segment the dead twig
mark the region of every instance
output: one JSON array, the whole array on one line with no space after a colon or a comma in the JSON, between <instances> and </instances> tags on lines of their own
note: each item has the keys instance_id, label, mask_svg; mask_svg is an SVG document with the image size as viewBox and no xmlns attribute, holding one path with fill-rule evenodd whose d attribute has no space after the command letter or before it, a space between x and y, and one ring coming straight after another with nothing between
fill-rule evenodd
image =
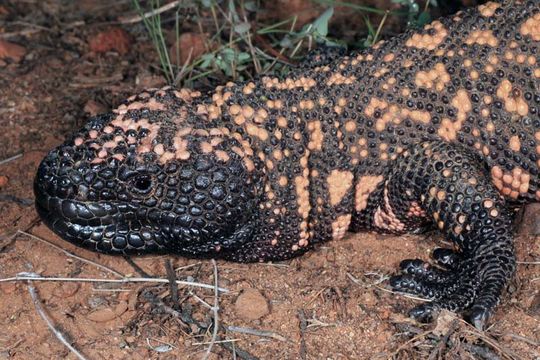
<instances>
[{"instance_id":1,"label":"dead twig","mask_svg":"<svg viewBox=\"0 0 540 360\"><path fill-rule=\"evenodd\" d=\"M459 324L458 320L453 320L450 325L448 330L444 336L440 339L438 344L437 345L431 352L428 358L428 360L434 360L439 358L439 356L445 348L449 339L450 336L459 328Z\"/></svg>"},{"instance_id":2,"label":"dead twig","mask_svg":"<svg viewBox=\"0 0 540 360\"><path fill-rule=\"evenodd\" d=\"M381 282L380 279L373 283L366 283L356 278L351 274L347 272L347 275L352 282L362 287L368 288L370 287L374 287L382 291L398 295L407 298L419 301L426 302L431 302L431 300L414 296L403 292L401 292L390 290L378 285ZM383 281L388 279L388 277L384 277Z\"/></svg>"},{"instance_id":3,"label":"dead twig","mask_svg":"<svg viewBox=\"0 0 540 360\"><path fill-rule=\"evenodd\" d=\"M166 259L165 262L165 266L167 274L167 277L169 280L170 291L171 295L171 299L173 303L175 308L180 308L178 293L178 288L175 281L176 281L176 274L172 266L170 259Z\"/></svg>"},{"instance_id":4,"label":"dead twig","mask_svg":"<svg viewBox=\"0 0 540 360\"><path fill-rule=\"evenodd\" d=\"M183 309L182 308L182 312L176 310L169 306L165 304L161 298L150 291L143 291L143 297L147 300L160 311L182 321L184 323L190 325L194 325L201 329L207 329L203 325L191 317L191 314Z\"/></svg>"},{"instance_id":5,"label":"dead twig","mask_svg":"<svg viewBox=\"0 0 540 360\"><path fill-rule=\"evenodd\" d=\"M24 230L17 229L16 231L8 235L9 234L4 234L0 235L0 252L3 252L8 246L14 242L16 238L20 233L22 230L22 232L26 232L33 228L33 227L41 221L39 217L35 217L25 228ZM19 217L20 218L16 219L17 221L21 218Z\"/></svg>"},{"instance_id":6,"label":"dead twig","mask_svg":"<svg viewBox=\"0 0 540 360\"><path fill-rule=\"evenodd\" d=\"M14 349L20 345L24 340L23 338L22 338L18 340L13 344L7 347L1 348L0 349L0 353L8 352L13 349Z\"/></svg>"},{"instance_id":7,"label":"dead twig","mask_svg":"<svg viewBox=\"0 0 540 360\"><path fill-rule=\"evenodd\" d=\"M234 358L238 357L239 358L245 360L258 360L260 359L252 355L246 351L235 346L235 342L223 342L225 343L220 343L220 345L232 353Z\"/></svg>"},{"instance_id":8,"label":"dead twig","mask_svg":"<svg viewBox=\"0 0 540 360\"><path fill-rule=\"evenodd\" d=\"M143 294L144 298L148 300L152 305L156 307L161 311L178 319L184 323L190 325L195 325L200 331L204 330L208 330L208 326L202 324L193 318L189 312L184 309L181 312L176 310L165 304L161 298L149 291L145 291ZM219 345L229 351L230 351L234 358L239 358L245 360L257 360L259 359L246 351L236 346L234 341L228 341L217 336L214 343ZM221 325L220 327L225 330ZM202 301L206 304L208 303Z\"/></svg>"},{"instance_id":9,"label":"dead twig","mask_svg":"<svg viewBox=\"0 0 540 360\"><path fill-rule=\"evenodd\" d=\"M20 234L29 237L29 238L43 243L63 253L68 256L78 260L85 263L92 265L100 269L108 272L112 274L121 278L125 278L125 275L115 270L104 265L100 264L88 259L81 257L70 252L47 240L39 237L35 235L22 230L17 230L15 237Z\"/></svg>"},{"instance_id":10,"label":"dead twig","mask_svg":"<svg viewBox=\"0 0 540 360\"><path fill-rule=\"evenodd\" d=\"M305 360L307 357L307 353L305 339L305 334L307 327L307 322L305 314L303 309L299 309L298 312L299 323L301 339L300 337L300 359Z\"/></svg>"},{"instance_id":11,"label":"dead twig","mask_svg":"<svg viewBox=\"0 0 540 360\"><path fill-rule=\"evenodd\" d=\"M271 338L280 341L284 342L289 341L284 337L274 332L270 331L260 330L249 328L234 326L225 326L226 331L234 332L251 335Z\"/></svg>"},{"instance_id":12,"label":"dead twig","mask_svg":"<svg viewBox=\"0 0 540 360\"><path fill-rule=\"evenodd\" d=\"M169 279L157 278L132 278L126 277L119 279L110 279L88 278L78 278L56 277L51 277L41 276L38 274L30 272L20 272L16 276L5 278L0 278L0 282L7 282L31 280L34 281L47 281L70 282L85 282L108 283L120 283L124 284L131 283L168 283ZM209 289L215 289L215 286L202 283L187 281L176 280L176 284L184 286L191 286ZM224 293L229 293L228 289L218 287L217 290Z\"/></svg>"},{"instance_id":13,"label":"dead twig","mask_svg":"<svg viewBox=\"0 0 540 360\"><path fill-rule=\"evenodd\" d=\"M207 349L205 354L202 359L207 360L209 357L212 349L216 341L219 328L219 314L218 279L218 272L217 265L215 259L212 259L212 264L214 268L214 305L211 309L213 313L213 330L212 339Z\"/></svg>"},{"instance_id":14,"label":"dead twig","mask_svg":"<svg viewBox=\"0 0 540 360\"><path fill-rule=\"evenodd\" d=\"M139 275L140 276L144 278L151 278L152 276L145 271L137 264L132 260L130 256L126 255L123 256L123 257L126 262L136 271Z\"/></svg>"},{"instance_id":15,"label":"dead twig","mask_svg":"<svg viewBox=\"0 0 540 360\"><path fill-rule=\"evenodd\" d=\"M516 360L520 358L515 355L509 352L509 350L503 347L495 340L487 336L482 332L479 331L471 325L467 324L471 330L467 329L464 330L464 333L474 336L480 339L485 343L498 352L505 358L512 360ZM487 357L490 359L492 358Z\"/></svg>"},{"instance_id":16,"label":"dead twig","mask_svg":"<svg viewBox=\"0 0 540 360\"><path fill-rule=\"evenodd\" d=\"M338 326L337 325L336 323L325 323L321 321L314 317L310 318L312 319L307 319L308 323L309 321L309 325L307 325L307 329L312 328L334 327Z\"/></svg>"},{"instance_id":17,"label":"dead twig","mask_svg":"<svg viewBox=\"0 0 540 360\"><path fill-rule=\"evenodd\" d=\"M25 207L29 206L34 204L34 201L30 199L22 198L9 194L0 194L0 202L12 202Z\"/></svg>"},{"instance_id":18,"label":"dead twig","mask_svg":"<svg viewBox=\"0 0 540 360\"><path fill-rule=\"evenodd\" d=\"M506 335L516 340L524 342L534 346L540 347L540 342L535 341L526 337L511 333L506 334Z\"/></svg>"},{"instance_id":19,"label":"dead twig","mask_svg":"<svg viewBox=\"0 0 540 360\"><path fill-rule=\"evenodd\" d=\"M37 29L33 28L35 29L26 29L18 31L0 34L0 38L4 39L8 39L20 36L28 36L42 31L44 30L39 28Z\"/></svg>"},{"instance_id":20,"label":"dead twig","mask_svg":"<svg viewBox=\"0 0 540 360\"><path fill-rule=\"evenodd\" d=\"M119 19L119 23L122 24L130 24L134 23L139 22L145 19L162 13L172 9L178 6L182 1L183 0L177 0L162 6L158 8L151 11L149 11L141 15L137 15L129 17L121 18Z\"/></svg>"},{"instance_id":21,"label":"dead twig","mask_svg":"<svg viewBox=\"0 0 540 360\"><path fill-rule=\"evenodd\" d=\"M522 265L540 265L540 261L518 261L515 263Z\"/></svg>"},{"instance_id":22,"label":"dead twig","mask_svg":"<svg viewBox=\"0 0 540 360\"><path fill-rule=\"evenodd\" d=\"M27 287L37 312L40 316L46 323L51 332L55 335L57 339L69 349L78 359L83 360L87 360L78 350L73 347L60 330L58 330L52 321L47 315L43 307L36 290L34 286L28 281Z\"/></svg>"},{"instance_id":23,"label":"dead twig","mask_svg":"<svg viewBox=\"0 0 540 360\"><path fill-rule=\"evenodd\" d=\"M19 159L20 158L23 156L23 152L17 154L2 160L0 160L0 165L3 165L15 160Z\"/></svg>"},{"instance_id":24,"label":"dead twig","mask_svg":"<svg viewBox=\"0 0 540 360\"><path fill-rule=\"evenodd\" d=\"M214 341L214 344L220 344L236 342L240 341L242 339L227 339L223 340L218 340ZM208 345L212 343L210 342L196 342L191 344L192 345L196 346L201 345Z\"/></svg>"},{"instance_id":25,"label":"dead twig","mask_svg":"<svg viewBox=\"0 0 540 360\"><path fill-rule=\"evenodd\" d=\"M394 352L390 354L387 358L389 360L393 359L396 355L398 355L400 351L405 349L406 348L412 343L422 338L423 338L429 334L432 333L432 330L428 330L426 331L421 333L413 337L398 347Z\"/></svg>"},{"instance_id":26,"label":"dead twig","mask_svg":"<svg viewBox=\"0 0 540 360\"><path fill-rule=\"evenodd\" d=\"M489 349L484 347L472 344L466 343L461 343L460 346L461 346L467 350L471 355L474 355L482 359L491 360L498 360L502 359L499 356Z\"/></svg>"}]
</instances>

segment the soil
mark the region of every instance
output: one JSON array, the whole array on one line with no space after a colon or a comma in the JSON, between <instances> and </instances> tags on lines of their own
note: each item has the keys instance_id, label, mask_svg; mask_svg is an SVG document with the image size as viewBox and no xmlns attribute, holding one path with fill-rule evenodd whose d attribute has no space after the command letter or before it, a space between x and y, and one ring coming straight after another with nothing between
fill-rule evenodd
<instances>
[{"instance_id":1,"label":"soil","mask_svg":"<svg viewBox=\"0 0 540 360\"><path fill-rule=\"evenodd\" d=\"M29 286L33 285L46 314L59 332L88 359L202 359L212 341L213 307L217 299L219 328L217 341L211 349L210 359L248 358L271 359L463 359L540 359L540 245L539 206L533 205L526 209L515 243L519 263L516 275L491 321L491 327L481 334L451 314L444 314L436 324L418 324L407 317L407 310L420 302L387 291L386 277L394 273L403 258L427 258L435 246L448 246L438 234L385 236L369 233L351 234L338 242L331 242L299 258L282 263L248 264L202 261L169 256L150 256L127 259L93 253L64 242L39 222L33 206L32 182L38 163L48 150L62 142L63 138L86 121L90 115L109 110L125 98L147 87L164 85L165 81L156 68L157 58L141 24L118 24L119 16L134 15L129 2L92 1L26 0L0 5L0 216L0 278L7 278L23 272L68 279L61 281L0 281L0 359L26 359L77 358L54 335L36 309L29 292ZM215 296L215 290L182 285L176 289L163 282L116 283L67 281L76 278L113 279L132 277L170 278L213 285L216 271L219 286L228 290ZM349 12L346 31L338 29L342 34L365 31ZM92 40L100 36L109 36L105 46L92 46ZM303 1L293 1L302 9L307 8ZM400 23L391 26L399 32ZM371 1L383 8L382 1Z\"/></svg>"}]
</instances>

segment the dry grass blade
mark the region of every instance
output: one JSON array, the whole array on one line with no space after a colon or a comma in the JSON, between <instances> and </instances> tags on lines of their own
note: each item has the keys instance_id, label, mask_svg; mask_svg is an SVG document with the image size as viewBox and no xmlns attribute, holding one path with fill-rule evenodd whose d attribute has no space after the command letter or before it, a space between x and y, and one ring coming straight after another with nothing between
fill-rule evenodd
<instances>
[{"instance_id":1,"label":"dry grass blade","mask_svg":"<svg viewBox=\"0 0 540 360\"><path fill-rule=\"evenodd\" d=\"M87 360L78 350L73 347L65 337L62 332L57 329L51 319L49 318L44 309L34 286L29 282L27 286L30 295L32 299L37 312L40 316L46 323L50 330L62 344L64 344L78 359L83 360Z\"/></svg>"},{"instance_id":2,"label":"dry grass blade","mask_svg":"<svg viewBox=\"0 0 540 360\"><path fill-rule=\"evenodd\" d=\"M378 280L373 283L367 283L360 280L349 273L347 273L347 275L352 282L359 286L367 288L372 287L374 287L382 291L398 295L407 298L414 300L425 302L431 302L432 300L427 299L414 296L403 292L399 292L387 289L381 286L376 285L380 283L380 280ZM387 278L382 279L386 281ZM370 273L368 274L372 274L374 273Z\"/></svg>"},{"instance_id":3,"label":"dry grass blade","mask_svg":"<svg viewBox=\"0 0 540 360\"><path fill-rule=\"evenodd\" d=\"M23 155L23 153L22 152L17 154L2 160L0 160L0 165L3 165L10 162L18 159L22 157Z\"/></svg>"},{"instance_id":4,"label":"dry grass blade","mask_svg":"<svg viewBox=\"0 0 540 360\"><path fill-rule=\"evenodd\" d=\"M219 296L218 289L218 272L217 265L215 259L212 259L212 264L214 268L214 306L211 308L213 313L213 332L211 341L207 349L205 354L202 359L206 360L209 358L212 349L216 341L218 336L219 324L219 299L218 294Z\"/></svg>"},{"instance_id":5,"label":"dry grass blade","mask_svg":"<svg viewBox=\"0 0 540 360\"><path fill-rule=\"evenodd\" d=\"M270 331L260 330L249 328L234 326L227 326L224 328L228 331L234 332L251 335L263 337L267 337L280 341L286 342L287 340L288 339L274 332Z\"/></svg>"},{"instance_id":6,"label":"dry grass blade","mask_svg":"<svg viewBox=\"0 0 540 360\"><path fill-rule=\"evenodd\" d=\"M130 24L142 21L148 18L162 13L175 8L176 7L182 2L181 0L177 0L162 6L158 8L151 11L145 12L145 13L141 15L141 14L125 18L121 18L120 21L121 24Z\"/></svg>"},{"instance_id":7,"label":"dry grass blade","mask_svg":"<svg viewBox=\"0 0 540 360\"><path fill-rule=\"evenodd\" d=\"M119 272L104 265L100 264L88 259L81 257L70 252L66 250L47 240L22 230L17 230L16 235L21 234L26 236L30 238L44 243L62 252L68 256L78 260L85 263L98 267L98 268L111 273L121 278L125 278L125 275Z\"/></svg>"},{"instance_id":8,"label":"dry grass blade","mask_svg":"<svg viewBox=\"0 0 540 360\"><path fill-rule=\"evenodd\" d=\"M131 283L169 283L169 279L157 278L131 278L125 277L121 279L109 279L85 278L50 277L42 276L38 274L30 272L22 272L13 277L0 278L0 283L4 282L21 281L31 280L34 281L47 281L70 282L85 282L108 283L120 283L124 284ZM178 285L198 287L208 289L213 289L225 293L229 293L228 289L217 287L215 285L211 285L187 281L175 280Z\"/></svg>"}]
</instances>

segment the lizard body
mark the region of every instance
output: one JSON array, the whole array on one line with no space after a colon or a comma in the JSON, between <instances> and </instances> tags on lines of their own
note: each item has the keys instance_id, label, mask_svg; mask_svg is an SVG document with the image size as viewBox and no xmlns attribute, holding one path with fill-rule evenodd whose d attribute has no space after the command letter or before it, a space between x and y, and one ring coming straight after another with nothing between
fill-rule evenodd
<instances>
[{"instance_id":1,"label":"lizard body","mask_svg":"<svg viewBox=\"0 0 540 360\"><path fill-rule=\"evenodd\" d=\"M365 229L399 234L436 226L455 246L455 250L439 249L433 253L439 268L419 260L405 260L401 265L401 274L391 279L392 287L435 300L412 310L414 317L428 321L440 307L456 311L468 309L471 321L481 328L498 302L505 284L515 271L511 206L540 200L540 55L540 4L536 1L496 1L436 21L416 32L411 31L351 56L315 57L285 77L263 77L256 81L221 86L207 94L185 89L163 88L133 96L111 113L96 117L43 160L35 180L36 205L42 218L58 235L81 246L106 253L134 253L167 252L193 257L214 257L243 262L287 259L298 256L320 243Z\"/></svg>"}]
</instances>

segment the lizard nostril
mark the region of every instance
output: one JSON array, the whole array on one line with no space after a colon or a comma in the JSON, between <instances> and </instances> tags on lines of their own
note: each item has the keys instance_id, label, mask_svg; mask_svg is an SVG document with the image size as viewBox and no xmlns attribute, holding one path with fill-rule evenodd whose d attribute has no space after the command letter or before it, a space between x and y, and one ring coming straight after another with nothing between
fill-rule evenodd
<instances>
[{"instance_id":1,"label":"lizard nostril","mask_svg":"<svg viewBox=\"0 0 540 360\"><path fill-rule=\"evenodd\" d=\"M64 188L66 188L70 186L71 184L71 182L69 178L65 177L60 180L59 185Z\"/></svg>"},{"instance_id":2,"label":"lizard nostril","mask_svg":"<svg viewBox=\"0 0 540 360\"><path fill-rule=\"evenodd\" d=\"M60 197L64 198L68 198L77 196L78 192L78 185L74 184L74 183L69 177L65 176L61 178L60 178L58 182L57 193Z\"/></svg>"}]
</instances>

